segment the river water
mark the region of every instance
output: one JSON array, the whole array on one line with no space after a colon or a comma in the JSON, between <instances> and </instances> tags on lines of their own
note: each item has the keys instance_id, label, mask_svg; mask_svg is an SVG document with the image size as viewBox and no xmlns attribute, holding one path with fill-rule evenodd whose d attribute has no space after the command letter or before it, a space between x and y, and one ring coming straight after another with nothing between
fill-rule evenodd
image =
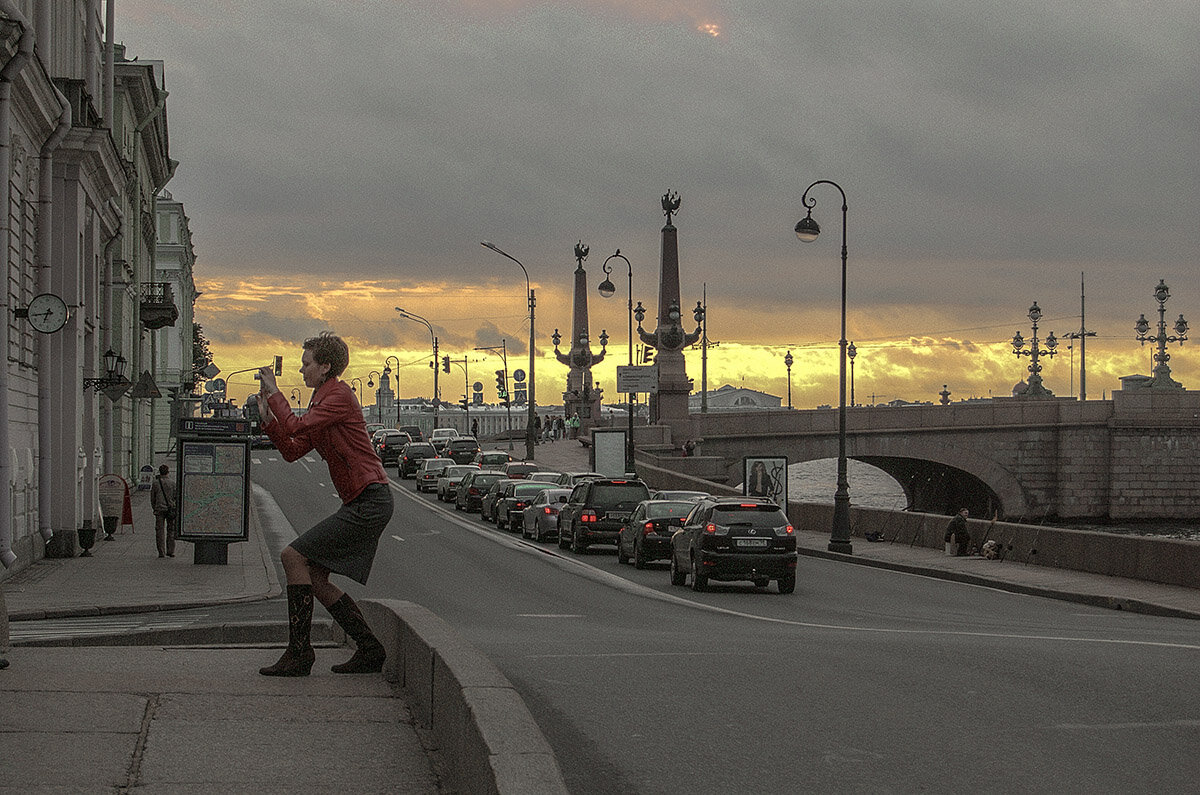
<instances>
[{"instance_id":1,"label":"river water","mask_svg":"<svg viewBox=\"0 0 1200 795\"><path fill-rule=\"evenodd\" d=\"M903 510L907 504L902 489L894 479L878 468L850 458L847 463L847 473L850 486L850 501L852 506L879 508L890 510ZM791 500L832 504L837 482L836 458L789 465L788 471L788 493ZM1200 541L1200 521L1157 521L1153 522L1106 525L1099 524L1074 523L1059 525L1072 528L1126 534L1164 537Z\"/></svg>"}]
</instances>

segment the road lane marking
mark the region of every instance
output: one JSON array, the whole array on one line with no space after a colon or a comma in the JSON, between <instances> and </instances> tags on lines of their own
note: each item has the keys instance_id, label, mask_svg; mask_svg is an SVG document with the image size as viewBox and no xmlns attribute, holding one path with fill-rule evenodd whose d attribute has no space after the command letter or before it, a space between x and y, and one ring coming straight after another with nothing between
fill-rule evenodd
<instances>
[{"instance_id":1,"label":"road lane marking","mask_svg":"<svg viewBox=\"0 0 1200 795\"><path fill-rule=\"evenodd\" d=\"M1103 730L1116 731L1136 731L1183 728L1195 728L1200 727L1200 720L1192 719L1180 719L1180 720L1156 722L1136 722L1104 724L1054 724L1049 728L1072 731L1076 730L1091 731Z\"/></svg>"},{"instance_id":2,"label":"road lane marking","mask_svg":"<svg viewBox=\"0 0 1200 795\"><path fill-rule=\"evenodd\" d=\"M671 603L684 607L769 623L800 628L840 632L908 636L951 637L1122 646L1133 646L1200 651L1200 644L1157 641L1019 633L875 627L810 622L759 615L694 601L641 585L618 575L607 572L578 559L564 556L555 550L547 549L515 536L499 535L497 531L476 525L437 504L431 504L406 490L396 489L411 500L443 515L449 521L477 535L526 554L547 556L558 565L581 574L593 580L633 595ZM910 576L923 576L898 572Z\"/></svg>"},{"instance_id":3,"label":"road lane marking","mask_svg":"<svg viewBox=\"0 0 1200 795\"><path fill-rule=\"evenodd\" d=\"M584 614L516 614L516 617L535 618L558 619L569 619L584 618Z\"/></svg>"},{"instance_id":4,"label":"road lane marking","mask_svg":"<svg viewBox=\"0 0 1200 795\"><path fill-rule=\"evenodd\" d=\"M395 540L399 542L404 542L405 539L397 535L392 535L391 537Z\"/></svg>"}]
</instances>

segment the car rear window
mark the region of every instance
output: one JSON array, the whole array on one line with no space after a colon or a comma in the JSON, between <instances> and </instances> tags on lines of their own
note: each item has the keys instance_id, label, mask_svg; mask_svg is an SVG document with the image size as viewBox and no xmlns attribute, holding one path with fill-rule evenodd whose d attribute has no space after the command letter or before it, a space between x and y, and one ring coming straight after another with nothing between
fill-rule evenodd
<instances>
[{"instance_id":1,"label":"car rear window","mask_svg":"<svg viewBox=\"0 0 1200 795\"><path fill-rule=\"evenodd\" d=\"M716 507L712 513L711 521L719 525L742 524L747 524L755 528L772 528L786 525L788 522L781 510L773 506L761 506L745 507L721 505Z\"/></svg>"},{"instance_id":2,"label":"car rear window","mask_svg":"<svg viewBox=\"0 0 1200 795\"><path fill-rule=\"evenodd\" d=\"M637 503L649 498L648 489L643 483L601 483L594 486L591 493L591 502L596 505L613 506L628 504L630 508Z\"/></svg>"},{"instance_id":3,"label":"car rear window","mask_svg":"<svg viewBox=\"0 0 1200 795\"><path fill-rule=\"evenodd\" d=\"M419 454L433 454L435 451L431 444L424 443L410 443L406 449L406 453L410 455Z\"/></svg>"},{"instance_id":4,"label":"car rear window","mask_svg":"<svg viewBox=\"0 0 1200 795\"><path fill-rule=\"evenodd\" d=\"M477 449L477 443L473 440L461 440L457 439L451 441L449 444L449 448L453 450L468 450Z\"/></svg>"},{"instance_id":5,"label":"car rear window","mask_svg":"<svg viewBox=\"0 0 1200 795\"><path fill-rule=\"evenodd\" d=\"M653 502L647 505L647 518L658 518L685 517L695 507L695 503L691 502Z\"/></svg>"},{"instance_id":6,"label":"car rear window","mask_svg":"<svg viewBox=\"0 0 1200 795\"><path fill-rule=\"evenodd\" d=\"M506 454L485 454L481 456L481 462L485 464L503 464L509 462L509 456Z\"/></svg>"},{"instance_id":7,"label":"car rear window","mask_svg":"<svg viewBox=\"0 0 1200 795\"><path fill-rule=\"evenodd\" d=\"M514 485L513 494L520 496L535 494L546 489L547 485L542 482L527 482Z\"/></svg>"}]
</instances>

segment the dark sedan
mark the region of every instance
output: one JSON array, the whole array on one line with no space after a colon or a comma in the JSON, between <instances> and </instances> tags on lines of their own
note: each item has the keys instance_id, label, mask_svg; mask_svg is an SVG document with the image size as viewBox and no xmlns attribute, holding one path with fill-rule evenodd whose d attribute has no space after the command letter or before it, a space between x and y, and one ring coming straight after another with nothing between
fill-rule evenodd
<instances>
[{"instance_id":1,"label":"dark sedan","mask_svg":"<svg viewBox=\"0 0 1200 795\"><path fill-rule=\"evenodd\" d=\"M411 440L407 433L391 430L386 430L377 434L375 444L375 448L382 464L386 465L397 463L402 453L403 448L410 444Z\"/></svg>"},{"instance_id":2,"label":"dark sedan","mask_svg":"<svg viewBox=\"0 0 1200 795\"><path fill-rule=\"evenodd\" d=\"M494 512L498 528L515 532L521 528L523 517L523 511L540 492L553 487L553 484L522 479L507 485L497 499Z\"/></svg>"},{"instance_id":3,"label":"dark sedan","mask_svg":"<svg viewBox=\"0 0 1200 795\"><path fill-rule=\"evenodd\" d=\"M455 501L455 510L472 511L479 512L482 497L494 483L505 478L501 472L478 470L465 475L456 492Z\"/></svg>"},{"instance_id":4,"label":"dark sedan","mask_svg":"<svg viewBox=\"0 0 1200 795\"><path fill-rule=\"evenodd\" d=\"M654 499L639 503L619 532L617 554L618 563L625 564L632 558L637 569L643 569L648 561L669 559L673 534L683 525L684 520L696 504L694 500L665 500Z\"/></svg>"},{"instance_id":5,"label":"dark sedan","mask_svg":"<svg viewBox=\"0 0 1200 795\"><path fill-rule=\"evenodd\" d=\"M483 521L496 521L496 502L503 492L505 485L512 482L520 482L506 477L502 477L494 482L482 496L480 502L480 516Z\"/></svg>"}]
</instances>

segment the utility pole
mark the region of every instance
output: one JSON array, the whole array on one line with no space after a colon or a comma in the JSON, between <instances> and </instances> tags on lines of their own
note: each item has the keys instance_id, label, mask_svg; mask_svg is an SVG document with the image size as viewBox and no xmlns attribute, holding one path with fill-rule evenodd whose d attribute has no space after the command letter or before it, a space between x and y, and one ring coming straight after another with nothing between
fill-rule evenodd
<instances>
[{"instance_id":1,"label":"utility pole","mask_svg":"<svg viewBox=\"0 0 1200 795\"><path fill-rule=\"evenodd\" d=\"M1072 340L1079 339L1080 353L1080 390L1079 397L1080 401L1086 400L1086 380L1085 347L1086 338L1090 336L1096 336L1096 332L1086 330L1085 313L1084 273L1081 271L1081 323L1079 332L1072 332L1065 335Z\"/></svg>"}]
</instances>

